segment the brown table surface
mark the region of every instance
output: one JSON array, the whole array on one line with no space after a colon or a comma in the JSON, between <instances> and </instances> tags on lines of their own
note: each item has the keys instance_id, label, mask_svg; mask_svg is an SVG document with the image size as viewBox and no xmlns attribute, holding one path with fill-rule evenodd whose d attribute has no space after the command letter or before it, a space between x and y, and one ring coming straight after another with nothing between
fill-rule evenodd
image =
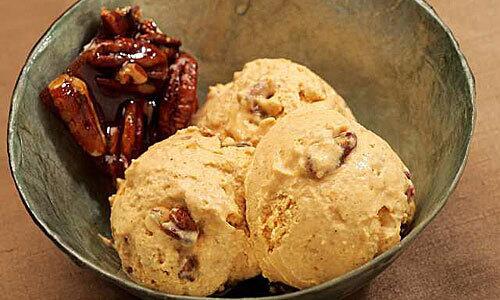
<instances>
[{"instance_id":1,"label":"brown table surface","mask_svg":"<svg viewBox=\"0 0 500 300\"><path fill-rule=\"evenodd\" d=\"M478 118L469 161L459 185L443 211L398 260L370 284L351 298L356 299L472 299L500 299L500 154L500 73L500 8L500 0L431 0L430 2L456 35L476 77ZM91 271L82 269L75 265L49 241L30 219L19 199L8 169L6 143L2 141L0 155L0 271L0 299L133 299L129 295L103 280ZM0 95L3 104L0 108L1 127L0 140L5 141L10 96L18 74L29 50L54 19L71 4L74 0L32 0L12 1L2 0L3 13L0 22Z\"/></svg>"}]
</instances>

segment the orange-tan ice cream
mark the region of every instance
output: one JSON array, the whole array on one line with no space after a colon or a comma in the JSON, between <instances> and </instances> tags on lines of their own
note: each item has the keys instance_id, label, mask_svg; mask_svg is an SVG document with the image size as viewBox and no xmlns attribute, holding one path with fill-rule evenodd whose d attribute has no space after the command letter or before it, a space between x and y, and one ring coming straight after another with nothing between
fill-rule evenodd
<instances>
[{"instance_id":1,"label":"orange-tan ice cream","mask_svg":"<svg viewBox=\"0 0 500 300\"><path fill-rule=\"evenodd\" d=\"M285 59L258 59L246 64L242 71L236 72L232 82L225 84L219 84L210 88L204 105L193 118L193 124L214 130L224 138L229 137L238 142L244 142L256 145L265 133L275 124L276 120L299 108L312 107L324 109L334 109L349 119L355 120L353 116L342 97L337 94L333 88L317 75L307 68Z\"/></svg>"},{"instance_id":2,"label":"orange-tan ice cream","mask_svg":"<svg viewBox=\"0 0 500 300\"><path fill-rule=\"evenodd\" d=\"M229 284L255 276L260 272L250 250L244 213L245 209L243 183L246 170L253 153L254 147L223 146L218 136L194 127L190 127L161 142L156 144L132 163L125 173L125 180L120 181L117 193L109 199L112 205L111 223L114 245L121 259L123 270L134 280L146 286L169 293L183 295L209 295L224 288L225 283Z\"/></svg>"},{"instance_id":3,"label":"orange-tan ice cream","mask_svg":"<svg viewBox=\"0 0 500 300\"><path fill-rule=\"evenodd\" d=\"M245 181L245 188L247 200L247 219L254 251L264 276L273 281L279 281L298 288L305 288L322 283L356 268L399 242L401 224L410 222L414 213L413 186L407 169L399 157L384 140L365 128L333 110L297 111L278 120L256 147L254 158Z\"/></svg>"}]
</instances>

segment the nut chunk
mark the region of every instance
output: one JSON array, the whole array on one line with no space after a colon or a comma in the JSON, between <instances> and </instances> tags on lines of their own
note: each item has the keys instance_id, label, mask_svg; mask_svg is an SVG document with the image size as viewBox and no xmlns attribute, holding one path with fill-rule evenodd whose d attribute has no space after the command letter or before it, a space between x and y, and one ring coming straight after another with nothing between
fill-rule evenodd
<instances>
[{"instance_id":1,"label":"nut chunk","mask_svg":"<svg viewBox=\"0 0 500 300\"><path fill-rule=\"evenodd\" d=\"M79 145L89 154L94 157L103 155L106 150L106 139L103 131L101 127L100 122L94 102L84 82L78 78L63 74L51 82L48 87L51 98L45 100L48 105L52 106L69 128L71 133Z\"/></svg>"},{"instance_id":2,"label":"nut chunk","mask_svg":"<svg viewBox=\"0 0 500 300\"><path fill-rule=\"evenodd\" d=\"M163 137L167 137L173 134L178 130L186 127L190 122L192 114L196 112L198 105L197 92L196 88L197 82L197 70L198 66L196 60L186 53L181 53L174 64L170 66L169 70L170 80L163 100L160 105L159 124L159 130Z\"/></svg>"},{"instance_id":3,"label":"nut chunk","mask_svg":"<svg viewBox=\"0 0 500 300\"><path fill-rule=\"evenodd\" d=\"M195 222L192 218L187 208L183 207L175 207L169 210L162 207L157 207L152 210L149 215L161 228L166 234L188 246L192 246L198 239L199 231Z\"/></svg>"}]
</instances>

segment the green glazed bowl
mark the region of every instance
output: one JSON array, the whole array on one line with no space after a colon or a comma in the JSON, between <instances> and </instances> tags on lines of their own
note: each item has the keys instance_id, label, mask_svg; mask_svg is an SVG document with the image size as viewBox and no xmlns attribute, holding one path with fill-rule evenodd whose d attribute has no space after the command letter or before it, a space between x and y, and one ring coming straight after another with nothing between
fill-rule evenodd
<instances>
[{"instance_id":1,"label":"green glazed bowl","mask_svg":"<svg viewBox=\"0 0 500 300\"><path fill-rule=\"evenodd\" d=\"M388 266L438 213L457 184L466 161L475 119L474 100L474 81L470 70L453 36L429 5L420 0L392 0L380 1L358 0L298 0L280 1L172 0L166 1L138 0L146 16L154 18L166 33L182 38L185 48L198 58L200 65L199 97L203 99L209 85L229 81L233 73L250 60L263 57L284 57L308 66L326 80L345 98L360 122L387 140L412 170L417 190L418 209L413 229L399 244L356 270L318 286L271 298L276 299L310 299L342 297L362 287ZM131 3L128 1L97 1L85 0L77 3L58 19L36 45L23 69L13 94L8 131L8 145L11 170L23 202L34 220L53 242L79 265L95 270L105 278L143 298L179 299L184 297L164 294L134 284L120 269L120 262L115 252L104 245L99 236L110 236L108 203L109 183L84 156L60 121L43 108L38 96L42 88L63 70L94 34L99 23L99 13L102 6L116 7ZM253 288L256 296L260 290Z\"/></svg>"}]
</instances>

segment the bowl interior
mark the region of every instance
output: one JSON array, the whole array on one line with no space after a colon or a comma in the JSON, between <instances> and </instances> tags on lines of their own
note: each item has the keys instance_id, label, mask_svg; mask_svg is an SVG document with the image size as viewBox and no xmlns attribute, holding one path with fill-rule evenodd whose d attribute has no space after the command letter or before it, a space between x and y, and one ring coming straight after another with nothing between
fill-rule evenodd
<instances>
[{"instance_id":1,"label":"bowl interior","mask_svg":"<svg viewBox=\"0 0 500 300\"><path fill-rule=\"evenodd\" d=\"M233 71L240 70L245 62L262 57L285 57L307 66L325 79L345 98L360 122L387 140L412 171L417 189L418 211L412 233L405 239L412 239L439 210L456 182L466 156L473 124L473 87L469 72L453 40L425 4L418 1L311 0L269 1L240 0L236 1L158 1L138 0L146 16L154 18L164 31L183 40L185 48L198 58L200 65L199 96L203 99L210 84L231 81ZM121 272L118 256L101 242L99 235L110 236L107 198L112 186L81 153L62 124L42 106L37 96L42 88L63 70L95 33L99 20L98 16L101 6L129 5L130 1L81 1L62 17L40 42L30 57L14 93L9 130L9 147L12 170L22 196L30 212L47 233L77 261L97 270L140 295L158 296L158 294L136 286ZM391 262L401 247L396 248L359 270L300 295L344 295L377 274Z\"/></svg>"}]
</instances>

